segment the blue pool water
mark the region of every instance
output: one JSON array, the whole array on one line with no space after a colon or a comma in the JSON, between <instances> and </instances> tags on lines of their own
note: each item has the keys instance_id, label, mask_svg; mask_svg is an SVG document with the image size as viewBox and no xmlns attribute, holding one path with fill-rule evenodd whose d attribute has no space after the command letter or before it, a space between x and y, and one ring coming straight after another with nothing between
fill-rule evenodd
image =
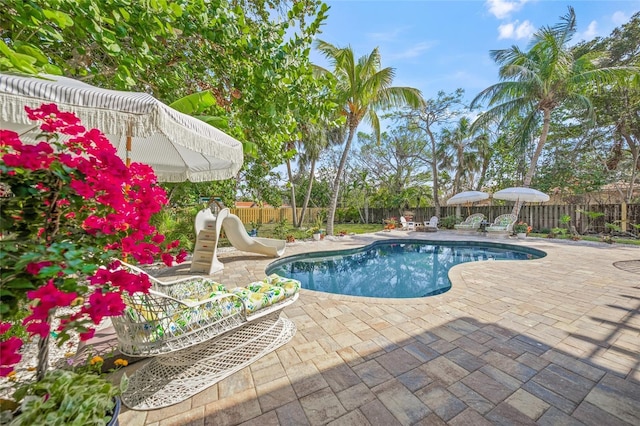
<instances>
[{"instance_id":1,"label":"blue pool water","mask_svg":"<svg viewBox=\"0 0 640 426\"><path fill-rule=\"evenodd\" d=\"M403 240L388 240L374 243L363 248L338 251L310 253L291 256L272 263L267 269L267 274L276 273L280 275L300 280L303 288L330 293L360 296L392 298L407 298L431 296L446 292L452 287L448 277L448 270L455 265L466 262L494 260L524 260L544 257L546 253L530 248L503 244L480 242L471 242Z\"/></svg>"}]
</instances>

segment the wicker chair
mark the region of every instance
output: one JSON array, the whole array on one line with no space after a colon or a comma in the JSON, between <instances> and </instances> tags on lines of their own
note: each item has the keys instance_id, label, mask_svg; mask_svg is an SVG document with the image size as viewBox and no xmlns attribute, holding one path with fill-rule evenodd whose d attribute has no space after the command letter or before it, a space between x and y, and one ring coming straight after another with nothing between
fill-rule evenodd
<instances>
[{"instance_id":1,"label":"wicker chair","mask_svg":"<svg viewBox=\"0 0 640 426\"><path fill-rule=\"evenodd\" d=\"M125 355L136 357L154 357L152 361L136 371L130 379L128 389L122 396L123 401L129 408L145 410L168 406L183 401L251 363L289 341L295 333L295 324L280 315L281 309L297 301L300 282L273 274L261 281L229 290L212 280L200 277L192 277L168 283L149 277L153 284L149 293L122 294L126 307L123 315L111 319L118 337L119 349ZM137 273L145 273L138 268L123 264Z\"/></svg>"},{"instance_id":2,"label":"wicker chair","mask_svg":"<svg viewBox=\"0 0 640 426\"><path fill-rule=\"evenodd\" d=\"M486 227L486 231L489 233L504 235L510 235L513 231L513 226L517 220L517 216L514 214L504 214L497 217L492 224Z\"/></svg>"},{"instance_id":3,"label":"wicker chair","mask_svg":"<svg viewBox=\"0 0 640 426\"><path fill-rule=\"evenodd\" d=\"M455 230L476 230L479 228L482 221L485 220L485 216L481 213L476 213L467 217L462 223L454 225Z\"/></svg>"}]
</instances>

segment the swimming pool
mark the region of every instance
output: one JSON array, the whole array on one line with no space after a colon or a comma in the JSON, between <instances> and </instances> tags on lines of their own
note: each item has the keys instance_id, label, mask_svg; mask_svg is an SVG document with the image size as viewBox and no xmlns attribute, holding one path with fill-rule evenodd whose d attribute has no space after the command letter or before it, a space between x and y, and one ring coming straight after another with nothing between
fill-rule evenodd
<instances>
[{"instance_id":1,"label":"swimming pool","mask_svg":"<svg viewBox=\"0 0 640 426\"><path fill-rule=\"evenodd\" d=\"M324 292L357 296L393 298L407 298L431 296L443 293L452 288L448 276L449 269L455 265L466 262L494 260L524 260L545 257L546 253L532 248L487 242L404 240L384 240L356 249L300 254L281 259L269 265L266 270L267 274L276 273L280 275L300 280L303 288Z\"/></svg>"}]
</instances>

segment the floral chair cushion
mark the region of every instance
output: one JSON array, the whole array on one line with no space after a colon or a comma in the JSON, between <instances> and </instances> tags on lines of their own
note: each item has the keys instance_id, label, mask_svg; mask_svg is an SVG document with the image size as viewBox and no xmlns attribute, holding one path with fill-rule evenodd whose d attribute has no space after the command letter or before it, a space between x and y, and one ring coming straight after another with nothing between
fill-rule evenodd
<instances>
[{"instance_id":1,"label":"floral chair cushion","mask_svg":"<svg viewBox=\"0 0 640 426\"><path fill-rule=\"evenodd\" d=\"M493 224L488 227L487 230L492 231L490 230L497 231L508 231L516 220L513 214L507 214L498 216L495 220Z\"/></svg>"},{"instance_id":2,"label":"floral chair cushion","mask_svg":"<svg viewBox=\"0 0 640 426\"><path fill-rule=\"evenodd\" d=\"M204 279L168 286L165 293L167 297L161 293L139 294L126 298L127 305L124 314L130 321L143 325L139 338L153 342L169 337L174 337L197 329L208 323L242 312L246 308L245 314L252 314L263 308L270 306L296 294L300 288L299 281L272 274L261 281L252 283L244 287L238 287L228 291L225 286L209 279ZM239 297L228 296L205 303L201 302L230 293Z\"/></svg>"}]
</instances>

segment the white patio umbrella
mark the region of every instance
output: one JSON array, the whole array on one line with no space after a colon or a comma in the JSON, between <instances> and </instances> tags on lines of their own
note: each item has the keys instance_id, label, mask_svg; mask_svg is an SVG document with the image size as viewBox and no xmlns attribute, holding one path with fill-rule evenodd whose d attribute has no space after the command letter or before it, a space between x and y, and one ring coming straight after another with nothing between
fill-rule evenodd
<instances>
[{"instance_id":1,"label":"white patio umbrella","mask_svg":"<svg viewBox=\"0 0 640 426\"><path fill-rule=\"evenodd\" d=\"M460 204L471 203L484 200L489 198L489 194L481 191L464 191L456 194L447 200L447 205L455 205Z\"/></svg>"},{"instance_id":2,"label":"white patio umbrella","mask_svg":"<svg viewBox=\"0 0 640 426\"><path fill-rule=\"evenodd\" d=\"M489 194L481 191L463 191L453 196L447 200L446 205L456 205L467 204L467 214L470 215L470 205L474 202L481 201L489 198ZM459 208L456 208L456 215L460 216Z\"/></svg>"},{"instance_id":3,"label":"white patio umbrella","mask_svg":"<svg viewBox=\"0 0 640 426\"><path fill-rule=\"evenodd\" d=\"M546 194L533 188L521 187L510 187L496 192L493 194L493 198L503 200L521 202L544 202L549 201L550 197Z\"/></svg>"},{"instance_id":4,"label":"white patio umbrella","mask_svg":"<svg viewBox=\"0 0 640 426\"><path fill-rule=\"evenodd\" d=\"M492 197L495 199L511 201L515 201L516 203L514 207L514 214L518 215L521 207L521 203L526 202L545 202L550 200L549 195L535 189L526 187L511 187L495 192Z\"/></svg>"},{"instance_id":5,"label":"white patio umbrella","mask_svg":"<svg viewBox=\"0 0 640 426\"><path fill-rule=\"evenodd\" d=\"M242 143L210 125L173 109L148 94L101 89L70 78L46 75L42 78L14 75L0 74L0 128L16 131L24 142L32 141L40 131L26 115L24 107L36 108L45 103L56 103L60 110L75 113L87 129L96 128L102 131L117 149L118 155L128 163L132 161L149 164L153 169L161 182L179 182L187 180L198 182L227 179L236 175L243 163Z\"/></svg>"}]
</instances>

